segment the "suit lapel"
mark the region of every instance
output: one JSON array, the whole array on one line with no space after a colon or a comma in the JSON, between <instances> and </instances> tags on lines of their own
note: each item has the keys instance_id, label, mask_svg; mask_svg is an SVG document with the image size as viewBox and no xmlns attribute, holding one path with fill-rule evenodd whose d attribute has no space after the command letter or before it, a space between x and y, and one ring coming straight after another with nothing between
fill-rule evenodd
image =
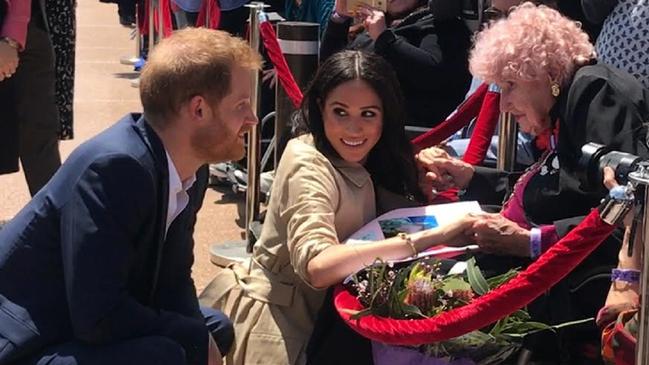
<instances>
[{"instance_id":1,"label":"suit lapel","mask_svg":"<svg viewBox=\"0 0 649 365\"><path fill-rule=\"evenodd\" d=\"M153 302L156 292L162 258L162 253L164 246L166 222L168 206L169 188L169 174L166 153L162 142L155 132L145 120L142 115L137 121L134 126L139 135L144 143L148 148L153 158L158 178L158 189L160 196L157 198L160 203L160 214L158 215L155 244L155 257L154 268L151 279L151 290L149 300Z\"/></svg>"}]
</instances>

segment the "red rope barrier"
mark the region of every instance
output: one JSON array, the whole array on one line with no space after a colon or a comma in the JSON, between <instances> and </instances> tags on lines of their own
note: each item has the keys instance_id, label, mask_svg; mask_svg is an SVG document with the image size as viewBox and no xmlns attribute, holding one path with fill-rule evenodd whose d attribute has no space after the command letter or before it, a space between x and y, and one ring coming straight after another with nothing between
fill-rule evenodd
<instances>
[{"instance_id":1,"label":"red rope barrier","mask_svg":"<svg viewBox=\"0 0 649 365\"><path fill-rule=\"evenodd\" d=\"M283 88L295 107L299 108L303 99L303 95L294 78L288 66L280 47L273 27L271 23L267 21L260 23L260 33L267 53L276 70L278 79L280 84Z\"/></svg>"},{"instance_id":2,"label":"red rope barrier","mask_svg":"<svg viewBox=\"0 0 649 365\"><path fill-rule=\"evenodd\" d=\"M218 29L220 23L221 15L221 11L219 6L217 0L203 0L201 4L198 17L196 23L196 27L202 27L204 26L210 29ZM205 19L206 17L206 13L208 6L210 15L209 24L206 25Z\"/></svg>"},{"instance_id":3,"label":"red rope barrier","mask_svg":"<svg viewBox=\"0 0 649 365\"><path fill-rule=\"evenodd\" d=\"M351 313L363 309L358 299L341 286L335 288L334 303L339 314L350 327L365 337L384 343L396 345L420 345L453 338L484 327L512 313L528 304L562 279L569 273L585 258L613 231L614 227L600 220L598 209L594 209L579 225L542 255L524 271L502 286L478 298L468 305L443 313L431 318L416 320L401 320L372 316L363 317L358 320L350 320Z\"/></svg>"},{"instance_id":4,"label":"red rope barrier","mask_svg":"<svg viewBox=\"0 0 649 365\"><path fill-rule=\"evenodd\" d=\"M172 31L172 26L170 4L169 0L158 0L159 4L162 8L163 19L163 28L161 33L157 26L161 23L158 20L160 12L156 10L154 14L154 28L157 34L163 33L163 37L167 37L171 35ZM148 35L149 29L149 22L150 0L144 0L144 7L143 16L139 19L138 23L139 29L141 35Z\"/></svg>"},{"instance_id":5,"label":"red rope barrier","mask_svg":"<svg viewBox=\"0 0 649 365\"><path fill-rule=\"evenodd\" d=\"M482 102L481 108L477 118L476 125L471 136L468 146L462 160L473 165L478 165L482 163L491 144L491 140L499 120L500 111L499 106L500 94L492 91L487 91Z\"/></svg>"},{"instance_id":6,"label":"red rope barrier","mask_svg":"<svg viewBox=\"0 0 649 365\"><path fill-rule=\"evenodd\" d=\"M476 91L459 106L456 112L443 122L438 125L427 132L415 138L411 141L415 147L416 151L425 148L435 146L452 135L463 127L469 124L470 121L477 116L485 96L488 90L488 84L481 84Z\"/></svg>"}]
</instances>

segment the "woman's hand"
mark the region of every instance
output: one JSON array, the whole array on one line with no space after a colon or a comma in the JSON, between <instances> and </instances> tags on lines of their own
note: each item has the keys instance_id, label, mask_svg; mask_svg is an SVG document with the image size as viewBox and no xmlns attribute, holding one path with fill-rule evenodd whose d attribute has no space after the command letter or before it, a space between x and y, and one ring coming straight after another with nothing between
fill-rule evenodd
<instances>
[{"instance_id":1,"label":"woman's hand","mask_svg":"<svg viewBox=\"0 0 649 365\"><path fill-rule=\"evenodd\" d=\"M385 13L381 11L362 4L358 11L361 17L364 17L364 25L370 37L375 41L387 28L386 24Z\"/></svg>"},{"instance_id":2,"label":"woman's hand","mask_svg":"<svg viewBox=\"0 0 649 365\"><path fill-rule=\"evenodd\" d=\"M472 227L475 242L477 243L484 252L500 255L507 255L523 257L530 257L530 248L529 244L530 238L530 232L513 222L499 214L489 214L485 213L480 215Z\"/></svg>"},{"instance_id":3,"label":"woman's hand","mask_svg":"<svg viewBox=\"0 0 649 365\"><path fill-rule=\"evenodd\" d=\"M10 77L15 73L18 66L19 59L18 55L18 51L13 47L7 43L0 41L0 81L1 81Z\"/></svg>"},{"instance_id":4,"label":"woman's hand","mask_svg":"<svg viewBox=\"0 0 649 365\"><path fill-rule=\"evenodd\" d=\"M434 147L422 150L414 156L421 170L425 172L423 179L420 183L422 190L426 192L434 189L438 191L442 191L451 188L463 189L468 185L473 176L475 170L473 166L461 160L449 156L447 152L440 148Z\"/></svg>"},{"instance_id":5,"label":"woman's hand","mask_svg":"<svg viewBox=\"0 0 649 365\"><path fill-rule=\"evenodd\" d=\"M472 228L478 219L475 215L469 214L459 219L442 227L442 237L440 243L449 246L459 247L474 243L474 237Z\"/></svg>"},{"instance_id":6,"label":"woman's hand","mask_svg":"<svg viewBox=\"0 0 649 365\"><path fill-rule=\"evenodd\" d=\"M468 214L463 217L452 222L446 225L417 232L410 234L417 252L422 252L433 246L442 245L457 247L461 247L474 243L472 227L475 223L477 219L475 215Z\"/></svg>"}]
</instances>

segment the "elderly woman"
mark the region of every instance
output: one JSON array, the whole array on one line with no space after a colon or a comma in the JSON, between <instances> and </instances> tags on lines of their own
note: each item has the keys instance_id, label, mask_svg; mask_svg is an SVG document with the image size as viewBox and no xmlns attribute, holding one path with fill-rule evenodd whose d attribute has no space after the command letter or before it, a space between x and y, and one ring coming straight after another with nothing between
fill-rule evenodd
<instances>
[{"instance_id":1,"label":"elderly woman","mask_svg":"<svg viewBox=\"0 0 649 365\"><path fill-rule=\"evenodd\" d=\"M649 158L644 121L649 120L649 93L630 75L603 64L595 64L594 48L580 27L551 8L526 3L512 10L507 18L496 21L478 35L470 59L470 69L474 75L501 88L501 111L512 113L522 130L536 136L536 144L540 151L538 160L515 183L499 214L487 214L473 226L475 239L485 252L495 254L483 260L483 266L499 261L497 266L506 267L496 255L507 257L511 265L521 265L533 260L561 238L598 204L605 192L603 186L597 191L586 189L578 176L581 147L588 142L594 142L637 155ZM439 150L428 150L419 154L419 160L428 167L438 189L454 186L465 191L465 198L477 199L484 203L499 204L504 193L513 183L513 175L469 165L449 157ZM603 290L592 290L582 295L567 295L558 307L549 299L545 311L551 321L591 317L602 303L607 288L605 283ZM577 275L599 267L615 264L620 241L612 237L590 256L573 275L560 284L557 290L578 287ZM511 260L514 256L525 260Z\"/></svg>"}]
</instances>

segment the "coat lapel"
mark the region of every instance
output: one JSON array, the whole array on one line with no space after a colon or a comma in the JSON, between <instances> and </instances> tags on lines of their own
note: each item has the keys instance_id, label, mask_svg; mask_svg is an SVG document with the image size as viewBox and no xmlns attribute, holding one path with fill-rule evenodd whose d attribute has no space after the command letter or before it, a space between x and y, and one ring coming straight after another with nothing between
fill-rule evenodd
<instances>
[{"instance_id":1,"label":"coat lapel","mask_svg":"<svg viewBox=\"0 0 649 365\"><path fill-rule=\"evenodd\" d=\"M151 153L157 173L158 178L158 191L161 196L157 197L160 204L160 214L159 214L156 228L155 251L155 257L154 268L151 279L151 291L148 300L153 301L156 292L160 268L162 260L162 252L164 245L169 192L169 180L168 165L165 150L161 140L142 115L138 117L135 113L133 116L137 121L134 126L138 134Z\"/></svg>"}]
</instances>

